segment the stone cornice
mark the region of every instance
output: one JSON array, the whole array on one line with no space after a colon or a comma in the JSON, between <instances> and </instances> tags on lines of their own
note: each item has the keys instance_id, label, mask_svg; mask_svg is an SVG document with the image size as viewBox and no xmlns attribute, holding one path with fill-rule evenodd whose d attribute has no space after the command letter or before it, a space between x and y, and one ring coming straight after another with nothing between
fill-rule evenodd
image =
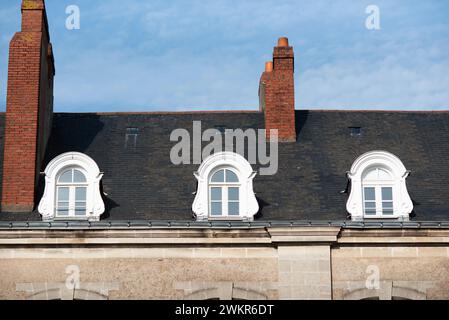
<instances>
[{"instance_id":1,"label":"stone cornice","mask_svg":"<svg viewBox=\"0 0 449 320\"><path fill-rule=\"evenodd\" d=\"M273 246L297 244L347 245L362 244L439 244L449 244L449 230L445 229L363 229L359 230L349 229L343 229L339 227L283 227L279 228L229 229L157 229L135 230L6 230L0 231L0 246L19 245L46 245L50 246L67 245L103 245L107 246L160 245L233 245Z\"/></svg>"},{"instance_id":2,"label":"stone cornice","mask_svg":"<svg viewBox=\"0 0 449 320\"><path fill-rule=\"evenodd\" d=\"M419 244L423 245L430 244L449 244L449 229L367 229L358 230L352 229L343 229L338 240L338 244L374 244L378 245L383 244L390 244L388 245L397 244Z\"/></svg>"}]
</instances>

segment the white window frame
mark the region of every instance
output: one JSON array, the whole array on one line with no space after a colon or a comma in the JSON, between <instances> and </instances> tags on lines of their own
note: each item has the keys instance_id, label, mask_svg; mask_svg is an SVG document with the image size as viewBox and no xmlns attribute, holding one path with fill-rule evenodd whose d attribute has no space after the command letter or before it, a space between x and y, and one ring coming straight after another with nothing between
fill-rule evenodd
<instances>
[{"instance_id":1,"label":"white window frame","mask_svg":"<svg viewBox=\"0 0 449 320\"><path fill-rule=\"evenodd\" d=\"M253 190L253 180L256 174L247 160L239 154L226 151L213 154L206 158L199 167L198 171L193 173L198 182L198 188L192 206L192 210L195 214L196 220L243 220L250 221L254 219L254 215L258 212L259 208L258 203ZM230 169L237 175L239 182L239 215L229 215L215 216L210 215L210 184L209 182L213 173L221 168Z\"/></svg>"},{"instance_id":2,"label":"white window frame","mask_svg":"<svg viewBox=\"0 0 449 320\"><path fill-rule=\"evenodd\" d=\"M70 218L79 217L83 217L83 215L75 215L76 203L76 188L86 188L86 194L85 205L85 212L84 216L88 215L87 214L87 190L89 186L86 176L85 170L80 167L74 167L66 167L57 175L56 180L56 184L55 193L56 191L55 200L55 218L64 218L68 217ZM63 173L69 170L76 170L82 173L86 179L86 182L60 182L58 181ZM58 214L59 204L60 200L59 199L59 194L60 188L69 188L68 210L68 215L62 215Z\"/></svg>"},{"instance_id":3,"label":"white window frame","mask_svg":"<svg viewBox=\"0 0 449 320\"><path fill-rule=\"evenodd\" d=\"M233 168L229 167L220 167L211 172L209 180L209 187L208 192L209 190L208 200L209 208L209 212L212 212L212 202L219 202L211 199L211 193L212 188L220 188L222 197L221 198L221 205L222 215L209 215L213 218L227 217L231 218L235 217L239 217L240 213L241 202L240 200L241 198L240 193L241 189L241 185L240 180L237 182L226 182L226 169L232 172L238 176L238 174ZM239 206L239 215L230 215L228 206L229 202L238 202ZM229 188L238 188L239 192L239 200L228 200L228 192ZM224 174L225 182L212 182L212 178L215 173L221 170L225 170L225 176Z\"/></svg>"},{"instance_id":4,"label":"white window frame","mask_svg":"<svg viewBox=\"0 0 449 320\"><path fill-rule=\"evenodd\" d=\"M406 179L410 172L405 167L399 158L389 152L380 150L376 150L365 153L355 160L347 177L351 180L351 191L346 206L347 210L351 215L351 220L376 219L394 219L407 221L411 212L413 211L413 204L407 190L406 183ZM381 186L392 187L393 205L393 214L382 214L381 211L382 204L376 203L376 215L365 215L364 192L364 187L369 187L374 185L376 192L376 201L382 201L379 194ZM391 179L383 181L364 180L364 174L375 168L379 168L386 171L390 174Z\"/></svg>"},{"instance_id":5,"label":"white window frame","mask_svg":"<svg viewBox=\"0 0 449 320\"><path fill-rule=\"evenodd\" d=\"M67 152L55 157L47 166L45 170L45 185L44 194L39 204L38 209L44 221L63 220L78 220L99 221L101 215L105 209L104 203L100 193L100 182L103 175L98 166L93 159L83 153L75 152ZM86 178L86 215L82 216L68 215L61 216L56 214L57 189L58 185L57 180L62 173L71 168L75 168L83 172Z\"/></svg>"},{"instance_id":6,"label":"white window frame","mask_svg":"<svg viewBox=\"0 0 449 320\"><path fill-rule=\"evenodd\" d=\"M373 170L382 170L387 172L391 178L391 173L385 168L377 166L378 167L367 168L362 176L362 193L363 209L363 213L365 218L386 218L390 217L394 215L395 199L395 184L393 179L384 180L378 179L374 180L363 178L364 174ZM374 188L375 194L375 201L366 200L365 197L365 188ZM392 200L384 200L382 197L382 188L392 188ZM387 214L383 213L383 202L392 202L393 214ZM375 214L367 214L365 204L369 201L375 203Z\"/></svg>"}]
</instances>

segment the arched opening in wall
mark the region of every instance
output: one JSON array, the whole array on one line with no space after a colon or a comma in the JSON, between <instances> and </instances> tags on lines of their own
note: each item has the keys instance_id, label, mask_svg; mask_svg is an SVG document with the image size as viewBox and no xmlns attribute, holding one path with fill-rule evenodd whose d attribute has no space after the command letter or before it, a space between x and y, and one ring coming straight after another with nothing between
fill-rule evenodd
<instances>
[{"instance_id":1,"label":"arched opening in wall","mask_svg":"<svg viewBox=\"0 0 449 320\"><path fill-rule=\"evenodd\" d=\"M389 287L385 286L378 289L372 289L362 288L356 289L346 294L343 298L345 300L426 300L427 296L425 292L420 291L416 289L408 288L400 286L393 286Z\"/></svg>"},{"instance_id":2,"label":"arched opening in wall","mask_svg":"<svg viewBox=\"0 0 449 320\"><path fill-rule=\"evenodd\" d=\"M74 300L108 300L108 296L102 294L94 291L85 290L81 289L76 289L75 292L73 299Z\"/></svg>"},{"instance_id":3,"label":"arched opening in wall","mask_svg":"<svg viewBox=\"0 0 449 320\"><path fill-rule=\"evenodd\" d=\"M185 299L192 300L220 300L219 296L220 296L217 288L208 288L206 289L202 289L196 290L192 292L185 297Z\"/></svg>"},{"instance_id":4,"label":"arched opening in wall","mask_svg":"<svg viewBox=\"0 0 449 320\"><path fill-rule=\"evenodd\" d=\"M58 289L52 289L44 291L42 291L32 294L29 298L28 296L28 300L62 300L62 296L61 291L58 287Z\"/></svg>"},{"instance_id":5,"label":"arched opening in wall","mask_svg":"<svg viewBox=\"0 0 449 320\"><path fill-rule=\"evenodd\" d=\"M393 286L391 296L392 296L392 300L426 300L427 296L426 292L421 290L410 288L399 286Z\"/></svg>"},{"instance_id":6,"label":"arched opening in wall","mask_svg":"<svg viewBox=\"0 0 449 320\"><path fill-rule=\"evenodd\" d=\"M254 290L243 288L234 287L233 289L232 296L232 300L267 300L268 298L266 295Z\"/></svg>"},{"instance_id":7,"label":"arched opening in wall","mask_svg":"<svg viewBox=\"0 0 449 320\"><path fill-rule=\"evenodd\" d=\"M264 294L259 292L251 289L245 288L240 288L229 286L225 286L220 288L216 287L201 289L192 292L185 297L186 299L195 300L266 300L269 298Z\"/></svg>"},{"instance_id":8,"label":"arched opening in wall","mask_svg":"<svg viewBox=\"0 0 449 320\"><path fill-rule=\"evenodd\" d=\"M108 297L104 295L97 292L80 289L75 290L74 292L71 290L67 291L67 292L62 289L57 288L39 292L32 295L27 300L108 300Z\"/></svg>"},{"instance_id":9,"label":"arched opening in wall","mask_svg":"<svg viewBox=\"0 0 449 320\"><path fill-rule=\"evenodd\" d=\"M393 296L392 295L391 300L413 300L408 298L403 297ZM377 296L373 297L369 297L360 299L361 300L379 300L381 299Z\"/></svg>"}]
</instances>

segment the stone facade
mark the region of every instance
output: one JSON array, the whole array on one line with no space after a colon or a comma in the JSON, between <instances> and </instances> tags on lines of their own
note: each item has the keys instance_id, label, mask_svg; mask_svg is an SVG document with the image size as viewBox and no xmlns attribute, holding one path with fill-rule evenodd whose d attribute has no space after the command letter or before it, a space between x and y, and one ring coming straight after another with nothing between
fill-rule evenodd
<instances>
[{"instance_id":1,"label":"stone facade","mask_svg":"<svg viewBox=\"0 0 449 320\"><path fill-rule=\"evenodd\" d=\"M55 230L5 231L0 232L0 299L248 299L449 299L449 230L342 230L338 228L310 228L277 228L233 230L153 230L59 231Z\"/></svg>"}]
</instances>

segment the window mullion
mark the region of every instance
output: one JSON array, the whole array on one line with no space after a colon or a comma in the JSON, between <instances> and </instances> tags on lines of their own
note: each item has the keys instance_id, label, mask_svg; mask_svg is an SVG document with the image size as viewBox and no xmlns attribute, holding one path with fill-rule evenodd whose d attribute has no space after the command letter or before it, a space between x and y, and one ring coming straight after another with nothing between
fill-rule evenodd
<instances>
[{"instance_id":1,"label":"window mullion","mask_svg":"<svg viewBox=\"0 0 449 320\"><path fill-rule=\"evenodd\" d=\"M70 186L69 189L69 216L74 216L75 214L75 191L76 187L72 186Z\"/></svg>"},{"instance_id":2,"label":"window mullion","mask_svg":"<svg viewBox=\"0 0 449 320\"><path fill-rule=\"evenodd\" d=\"M222 212L224 216L228 216L228 188L227 186L223 186L222 189Z\"/></svg>"},{"instance_id":3,"label":"window mullion","mask_svg":"<svg viewBox=\"0 0 449 320\"><path fill-rule=\"evenodd\" d=\"M375 188L376 206L376 215L382 215L382 199L381 186L376 186Z\"/></svg>"}]
</instances>

